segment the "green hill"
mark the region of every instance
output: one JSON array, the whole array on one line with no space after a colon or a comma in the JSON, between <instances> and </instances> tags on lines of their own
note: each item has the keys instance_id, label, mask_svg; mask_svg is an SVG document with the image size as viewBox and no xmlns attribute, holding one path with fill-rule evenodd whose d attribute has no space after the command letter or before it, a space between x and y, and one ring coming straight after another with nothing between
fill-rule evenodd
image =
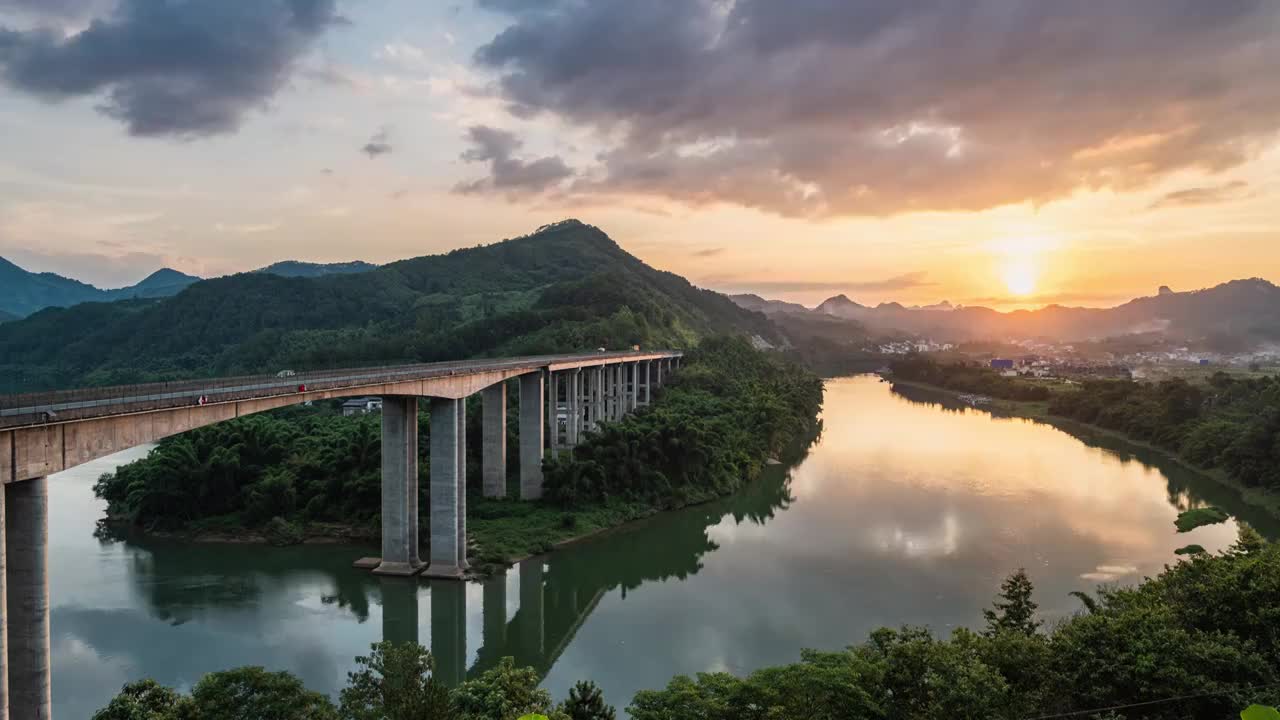
<instances>
[{"instance_id":1,"label":"green hill","mask_svg":"<svg viewBox=\"0 0 1280 720\"><path fill-rule=\"evenodd\" d=\"M249 273L197 282L171 298L83 304L67 309L47 308L24 320L0 325L0 394L60 387L128 383L189 377L375 363L429 361L469 357L638 346L688 347L707 334L730 331L777 340L774 327L763 315L742 309L721 294L696 288L675 274L655 270L626 252L598 228L570 220L544 227L530 235L490 245L401 261L362 273L305 278Z\"/></svg>"}]
</instances>

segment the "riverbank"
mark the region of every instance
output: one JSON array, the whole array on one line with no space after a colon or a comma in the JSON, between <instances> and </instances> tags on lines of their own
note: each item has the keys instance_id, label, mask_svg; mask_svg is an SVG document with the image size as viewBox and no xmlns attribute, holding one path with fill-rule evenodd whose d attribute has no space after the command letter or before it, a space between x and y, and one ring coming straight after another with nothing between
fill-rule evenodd
<instances>
[{"instance_id":1,"label":"riverbank","mask_svg":"<svg viewBox=\"0 0 1280 720\"><path fill-rule=\"evenodd\" d=\"M1054 415L1049 411L1049 401L1022 401L992 398L990 404L974 408L994 414L1028 419L1055 427L1083 440L1089 437L1103 437L1121 441L1127 445L1155 454L1166 460L1206 478L1238 494L1244 503L1260 509L1280 521L1280 494L1246 486L1218 468L1205 468L1197 465L1163 447L1147 442L1134 439L1119 431ZM900 385L943 395L958 400L963 392L922 382L895 379L891 381L895 388Z\"/></svg>"}]
</instances>

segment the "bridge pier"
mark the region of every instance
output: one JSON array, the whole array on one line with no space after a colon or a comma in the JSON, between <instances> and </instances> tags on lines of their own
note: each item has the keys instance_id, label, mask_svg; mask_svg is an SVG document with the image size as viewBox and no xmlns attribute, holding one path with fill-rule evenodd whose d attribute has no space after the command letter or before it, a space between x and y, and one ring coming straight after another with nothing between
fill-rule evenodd
<instances>
[{"instance_id":1,"label":"bridge pier","mask_svg":"<svg viewBox=\"0 0 1280 720\"><path fill-rule=\"evenodd\" d=\"M568 408L566 434L566 444L571 450L578 442L583 412L582 401L582 385L585 375L581 369L574 369L568 372L568 393L566 401Z\"/></svg>"},{"instance_id":2,"label":"bridge pier","mask_svg":"<svg viewBox=\"0 0 1280 720\"><path fill-rule=\"evenodd\" d=\"M467 465L467 437L466 432L467 408L467 398L458 398L457 463L457 500L456 505L457 527L457 550L456 563L457 567L465 571L469 566L467 559L466 509Z\"/></svg>"},{"instance_id":3,"label":"bridge pier","mask_svg":"<svg viewBox=\"0 0 1280 720\"><path fill-rule=\"evenodd\" d=\"M0 624L8 632L3 648L8 654L0 663L7 681L8 716L18 720L48 720L51 716L51 682L48 565L48 511L47 476L3 485L4 536L3 589L5 619Z\"/></svg>"},{"instance_id":4,"label":"bridge pier","mask_svg":"<svg viewBox=\"0 0 1280 720\"><path fill-rule=\"evenodd\" d=\"M378 574L406 576L416 574L421 568L418 546L418 399L412 396L384 396L382 415L382 474L381 491L382 555L381 562L373 571Z\"/></svg>"},{"instance_id":5,"label":"bridge pier","mask_svg":"<svg viewBox=\"0 0 1280 720\"><path fill-rule=\"evenodd\" d=\"M499 498L506 496L507 475L507 389L506 382L501 382L487 388L482 392L483 414L483 438L482 486L484 496Z\"/></svg>"},{"instance_id":6,"label":"bridge pier","mask_svg":"<svg viewBox=\"0 0 1280 720\"><path fill-rule=\"evenodd\" d=\"M542 464L544 454L543 425L541 416L544 391L542 373L529 373L519 377L520 406L519 427L520 481L521 499L536 499L542 496L543 479ZM554 394L550 403L554 409L555 402ZM555 425L552 429L554 435Z\"/></svg>"},{"instance_id":7,"label":"bridge pier","mask_svg":"<svg viewBox=\"0 0 1280 720\"><path fill-rule=\"evenodd\" d=\"M560 445L559 420L559 401L560 375L554 371L548 370L544 372L546 380L546 409L547 417L546 422L547 438L546 442L547 448L554 455L558 452Z\"/></svg>"},{"instance_id":8,"label":"bridge pier","mask_svg":"<svg viewBox=\"0 0 1280 720\"><path fill-rule=\"evenodd\" d=\"M430 410L430 546L429 563L424 572L429 577L460 578L464 571L458 561L459 553L465 553L465 546L459 549L460 515L458 492L460 486L459 445L458 433L461 402L451 398L431 398Z\"/></svg>"},{"instance_id":9,"label":"bridge pier","mask_svg":"<svg viewBox=\"0 0 1280 720\"><path fill-rule=\"evenodd\" d=\"M5 504L6 487L5 483L0 483L0 720L9 720L8 703L8 656L6 644L7 638L7 623L8 613L6 605L7 601L6 586L7 577L5 545L6 526L5 519Z\"/></svg>"}]
</instances>

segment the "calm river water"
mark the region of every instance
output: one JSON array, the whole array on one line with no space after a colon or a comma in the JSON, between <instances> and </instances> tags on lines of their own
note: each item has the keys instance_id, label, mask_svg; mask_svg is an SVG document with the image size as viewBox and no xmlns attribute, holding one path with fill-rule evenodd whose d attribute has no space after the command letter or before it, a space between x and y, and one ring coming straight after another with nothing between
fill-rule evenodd
<instances>
[{"instance_id":1,"label":"calm river water","mask_svg":"<svg viewBox=\"0 0 1280 720\"><path fill-rule=\"evenodd\" d=\"M1215 552L1235 540L1235 521L1178 535L1171 524L1179 509L1201 501L1220 504L1273 538L1280 528L1240 504L1233 494L1171 464L1110 442L1083 441L1050 426L965 409L918 390L899 395L872 376L828 381L821 438L795 467L778 470L734 498L668 515L527 563L487 583L459 584L380 580L350 567L368 548L315 545L281 548L153 542L99 542L92 533L103 508L90 489L99 474L146 453L143 447L59 474L50 480L50 549L55 713L60 719L87 718L128 681L146 676L186 689L205 672L250 664L293 671L312 688L337 695L355 656L384 637L433 645L442 674L455 680L509 655L539 668L557 700L577 679L594 678L612 704L625 708L635 690L663 686L674 673L725 670L737 673L796 660L802 647L834 649L862 641L878 625L922 624L944 633L957 626L976 626L1003 577L1020 566L1028 568L1044 616L1059 617L1079 608L1069 590L1090 590L1100 583L1133 583L1175 561L1174 548L1194 541Z\"/></svg>"}]
</instances>

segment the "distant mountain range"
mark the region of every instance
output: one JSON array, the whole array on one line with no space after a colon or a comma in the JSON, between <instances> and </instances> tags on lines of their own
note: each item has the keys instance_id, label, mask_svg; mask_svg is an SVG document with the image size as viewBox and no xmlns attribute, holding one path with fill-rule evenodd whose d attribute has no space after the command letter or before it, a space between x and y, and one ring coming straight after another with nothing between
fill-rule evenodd
<instances>
[{"instance_id":1,"label":"distant mountain range","mask_svg":"<svg viewBox=\"0 0 1280 720\"><path fill-rule=\"evenodd\" d=\"M0 312L17 317L24 317L46 307L64 307L86 302L109 302L123 299L165 297L175 294L201 278L167 268L156 271L135 285L116 289L103 289L52 273L36 273L30 272L0 257Z\"/></svg>"},{"instance_id":2,"label":"distant mountain range","mask_svg":"<svg viewBox=\"0 0 1280 720\"><path fill-rule=\"evenodd\" d=\"M882 303L874 307L862 305L841 294L828 299L812 310L790 303L768 300L752 295L731 296L740 306L772 315L813 313L854 321L874 333L902 332L947 341L1032 339L1039 338L1070 342L1149 333L1175 339L1196 340L1228 339L1251 343L1280 341L1280 288L1261 278L1232 281L1207 289L1179 293L1162 286L1155 296L1137 298L1113 308L1086 308L1052 305L1036 310L1001 312L989 308L953 306L946 302L935 305L906 307L898 303Z\"/></svg>"},{"instance_id":3,"label":"distant mountain range","mask_svg":"<svg viewBox=\"0 0 1280 720\"><path fill-rule=\"evenodd\" d=\"M0 322L24 317L47 307L68 307L87 302L109 302L128 299L170 297L202 279L170 268L159 269L135 285L114 289L103 289L53 273L36 273L28 271L5 259L0 257ZM357 273L375 269L377 265L359 261L329 264L324 264L295 261L282 261L254 271L286 277L314 278L328 275Z\"/></svg>"}]
</instances>

